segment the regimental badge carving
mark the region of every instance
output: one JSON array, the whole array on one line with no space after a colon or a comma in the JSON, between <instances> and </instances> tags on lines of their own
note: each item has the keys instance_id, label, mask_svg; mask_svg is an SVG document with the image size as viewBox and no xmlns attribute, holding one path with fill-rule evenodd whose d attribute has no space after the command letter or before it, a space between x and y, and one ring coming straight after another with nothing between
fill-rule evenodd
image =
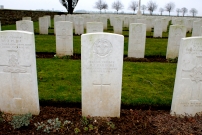
<instances>
[{"instance_id":1,"label":"regimental badge carving","mask_svg":"<svg viewBox=\"0 0 202 135\"><path fill-rule=\"evenodd\" d=\"M105 57L109 55L111 54L109 53L111 53L113 48L112 45L108 40L104 39L99 39L94 43L93 48L94 53L98 55L100 57Z\"/></svg>"},{"instance_id":2,"label":"regimental badge carving","mask_svg":"<svg viewBox=\"0 0 202 135\"><path fill-rule=\"evenodd\" d=\"M27 73L26 68L20 66L18 61L17 52L15 52L11 54L8 62L8 66L2 70L5 72L16 73L26 73L26 71Z\"/></svg>"},{"instance_id":3,"label":"regimental badge carving","mask_svg":"<svg viewBox=\"0 0 202 135\"><path fill-rule=\"evenodd\" d=\"M22 30L26 31L28 29L28 25L25 23L21 23L20 27L21 27Z\"/></svg>"},{"instance_id":4,"label":"regimental badge carving","mask_svg":"<svg viewBox=\"0 0 202 135\"><path fill-rule=\"evenodd\" d=\"M190 76L192 81L194 81L198 83L198 82L202 81L202 67L198 66L200 67L195 67L192 71L191 75Z\"/></svg>"}]
</instances>

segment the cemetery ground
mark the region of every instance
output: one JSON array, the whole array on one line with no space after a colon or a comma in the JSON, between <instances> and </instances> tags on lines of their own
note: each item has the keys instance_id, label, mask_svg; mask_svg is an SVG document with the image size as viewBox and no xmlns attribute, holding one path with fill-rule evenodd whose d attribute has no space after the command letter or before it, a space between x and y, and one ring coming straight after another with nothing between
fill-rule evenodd
<instances>
[{"instance_id":1,"label":"cemetery ground","mask_svg":"<svg viewBox=\"0 0 202 135\"><path fill-rule=\"evenodd\" d=\"M1 113L0 116L0 134L44 134L50 132L49 134L139 134L167 134L202 134L202 117L199 116L191 117L186 116L185 118L170 116L170 109L172 98L177 63L177 59L165 60L168 37L168 32L163 32L163 38L152 38L152 33L147 31L145 58L140 59L130 58L127 57L128 43L128 28L123 28L124 42L124 56L122 88L121 107L121 113L120 118L116 118L82 117L81 112L81 62L80 58L81 50L81 37L77 35L74 35L74 56L66 56L62 58L54 57L56 50L55 37L53 27L49 28L49 35L38 35L38 22L34 22L37 64L37 71L40 105L40 114L37 116L32 116L29 126L24 126L18 129L14 129L10 123L13 115ZM2 30L15 30L15 25L10 25L8 26L2 26ZM45 126L38 124L42 122L51 128L44 130ZM113 33L112 27L108 26L107 32ZM188 38L191 34L187 33ZM38 126L34 126L37 122ZM41 127L41 129L36 129Z\"/></svg>"}]
</instances>

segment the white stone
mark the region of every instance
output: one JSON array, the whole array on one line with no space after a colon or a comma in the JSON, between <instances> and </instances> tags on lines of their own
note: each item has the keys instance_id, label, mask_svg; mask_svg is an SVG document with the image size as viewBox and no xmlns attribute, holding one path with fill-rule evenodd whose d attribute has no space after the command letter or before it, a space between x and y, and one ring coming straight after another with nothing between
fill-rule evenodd
<instances>
[{"instance_id":1,"label":"white stone","mask_svg":"<svg viewBox=\"0 0 202 135\"><path fill-rule=\"evenodd\" d=\"M167 18L163 18L161 19L162 23L162 30L163 32L167 32L168 20Z\"/></svg>"},{"instance_id":2,"label":"white stone","mask_svg":"<svg viewBox=\"0 0 202 135\"><path fill-rule=\"evenodd\" d=\"M146 24L146 19L136 19L135 23L139 23Z\"/></svg>"},{"instance_id":3,"label":"white stone","mask_svg":"<svg viewBox=\"0 0 202 135\"><path fill-rule=\"evenodd\" d=\"M182 38L186 37L186 27L181 25L171 25L169 31L168 41L167 50L166 59L173 58L179 57L178 56L179 52L179 48L181 39Z\"/></svg>"},{"instance_id":4,"label":"white stone","mask_svg":"<svg viewBox=\"0 0 202 135\"><path fill-rule=\"evenodd\" d=\"M124 20L124 27L128 28L129 26L129 17L125 17Z\"/></svg>"},{"instance_id":5,"label":"white stone","mask_svg":"<svg viewBox=\"0 0 202 135\"><path fill-rule=\"evenodd\" d=\"M51 16L50 15L47 15L43 17L47 17L48 21L48 26L51 27Z\"/></svg>"},{"instance_id":6,"label":"white stone","mask_svg":"<svg viewBox=\"0 0 202 135\"><path fill-rule=\"evenodd\" d=\"M202 21L194 21L193 24L192 37L196 36L200 36L200 29L202 25Z\"/></svg>"},{"instance_id":7,"label":"white stone","mask_svg":"<svg viewBox=\"0 0 202 135\"><path fill-rule=\"evenodd\" d=\"M23 20L21 21L16 21L16 30L18 30L30 32L34 32L34 30L33 21Z\"/></svg>"},{"instance_id":8,"label":"white stone","mask_svg":"<svg viewBox=\"0 0 202 135\"><path fill-rule=\"evenodd\" d=\"M107 30L108 24L107 25L108 21L107 17L101 17L100 23L101 21L103 24L104 31L105 30Z\"/></svg>"},{"instance_id":9,"label":"white stone","mask_svg":"<svg viewBox=\"0 0 202 135\"><path fill-rule=\"evenodd\" d=\"M103 23L99 22L87 22L87 26L86 33L90 33L99 32L103 32Z\"/></svg>"},{"instance_id":10,"label":"white stone","mask_svg":"<svg viewBox=\"0 0 202 135\"><path fill-rule=\"evenodd\" d=\"M47 36L48 32L48 21L47 17L39 17L39 34L46 34Z\"/></svg>"},{"instance_id":11,"label":"white stone","mask_svg":"<svg viewBox=\"0 0 202 135\"><path fill-rule=\"evenodd\" d=\"M22 20L27 20L31 21L31 17L22 17Z\"/></svg>"},{"instance_id":12,"label":"white stone","mask_svg":"<svg viewBox=\"0 0 202 135\"><path fill-rule=\"evenodd\" d=\"M122 19L121 19L117 17L115 18L114 19L113 25L114 33L118 34L122 34L123 24L123 23Z\"/></svg>"},{"instance_id":13,"label":"white stone","mask_svg":"<svg viewBox=\"0 0 202 135\"><path fill-rule=\"evenodd\" d=\"M54 34L56 31L56 24L55 26L56 22L61 21L66 21L66 16L54 15Z\"/></svg>"},{"instance_id":14,"label":"white stone","mask_svg":"<svg viewBox=\"0 0 202 135\"><path fill-rule=\"evenodd\" d=\"M187 32L191 33L193 26L193 20L191 19L187 19L185 20L185 24L187 31Z\"/></svg>"},{"instance_id":15,"label":"white stone","mask_svg":"<svg viewBox=\"0 0 202 135\"><path fill-rule=\"evenodd\" d=\"M75 34L80 35L84 33L84 19L81 17L75 17L74 21L75 27Z\"/></svg>"},{"instance_id":16,"label":"white stone","mask_svg":"<svg viewBox=\"0 0 202 135\"><path fill-rule=\"evenodd\" d=\"M190 38L183 38L181 41L179 52L178 62L177 66L175 82L171 109L171 115L184 115L193 116L197 113L201 114L202 110L202 58L202 52L201 54L202 46L202 37L192 37Z\"/></svg>"},{"instance_id":17,"label":"white stone","mask_svg":"<svg viewBox=\"0 0 202 135\"><path fill-rule=\"evenodd\" d=\"M73 55L73 24L72 22L64 21L59 21L57 22L56 23L56 55L60 57L68 55Z\"/></svg>"},{"instance_id":18,"label":"white stone","mask_svg":"<svg viewBox=\"0 0 202 135\"><path fill-rule=\"evenodd\" d=\"M146 26L145 24L137 23L131 23L129 29L129 40L128 44L129 42L128 49L128 57L143 58L144 58L145 49L146 33Z\"/></svg>"},{"instance_id":19,"label":"white stone","mask_svg":"<svg viewBox=\"0 0 202 135\"><path fill-rule=\"evenodd\" d=\"M0 109L2 112L14 114L22 114L31 113L35 115L39 115L39 105L38 90L37 79L36 64L35 47L35 43L34 34L30 32L20 31L2 31L0 34L0 91Z\"/></svg>"},{"instance_id":20,"label":"white stone","mask_svg":"<svg viewBox=\"0 0 202 135\"><path fill-rule=\"evenodd\" d=\"M88 34L81 35L81 58L82 70L81 68L82 74L82 116L87 116L114 117L120 117L121 96L122 80L123 58L124 36L115 34L105 33L92 33Z\"/></svg>"},{"instance_id":21,"label":"white stone","mask_svg":"<svg viewBox=\"0 0 202 135\"><path fill-rule=\"evenodd\" d=\"M153 24L153 19L151 18L147 18L146 21L146 28L147 26L146 31L151 32L152 28L154 27Z\"/></svg>"},{"instance_id":22,"label":"white stone","mask_svg":"<svg viewBox=\"0 0 202 135\"><path fill-rule=\"evenodd\" d=\"M162 23L161 19L156 19L154 23L154 30L153 37L158 37L162 38Z\"/></svg>"}]
</instances>

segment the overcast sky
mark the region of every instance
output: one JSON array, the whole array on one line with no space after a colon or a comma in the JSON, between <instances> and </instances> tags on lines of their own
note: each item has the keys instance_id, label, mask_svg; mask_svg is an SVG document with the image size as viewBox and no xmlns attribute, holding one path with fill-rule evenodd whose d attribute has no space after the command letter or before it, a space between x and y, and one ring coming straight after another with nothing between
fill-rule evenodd
<instances>
[{"instance_id":1,"label":"overcast sky","mask_svg":"<svg viewBox=\"0 0 202 135\"><path fill-rule=\"evenodd\" d=\"M66 11L66 10L59 2L59 0L0 0L0 5L3 5L5 9L19 9L34 10L38 9L51 10L55 10ZM164 8L166 3L172 2L175 3L175 8L173 12L171 12L171 14L176 15L176 8L180 8L185 7L189 10L192 8L196 8L198 11L197 17L198 16L202 16L202 0L152 0L157 3L158 7L158 9L153 13L159 14L159 8ZM93 8L97 0L79 0L79 1L75 9L75 11L78 10L94 11L98 11L97 9ZM126 12L133 12L127 8L132 0L119 0L124 4L124 8L123 11ZM111 8L112 1L113 2L117 0L106 0L104 1L108 4L109 8L107 11L116 11ZM141 4L145 4L146 5L149 0L141 0ZM164 14L168 14L165 10L163 13ZM189 11L186 15L190 15ZM146 13L149 13L147 10ZM134 0L137 1L139 0Z\"/></svg>"}]
</instances>

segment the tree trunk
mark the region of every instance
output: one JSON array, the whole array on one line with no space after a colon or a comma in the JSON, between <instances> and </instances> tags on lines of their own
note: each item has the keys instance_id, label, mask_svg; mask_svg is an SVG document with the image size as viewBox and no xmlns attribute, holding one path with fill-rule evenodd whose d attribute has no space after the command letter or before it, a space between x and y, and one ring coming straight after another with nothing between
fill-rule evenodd
<instances>
[{"instance_id":1,"label":"tree trunk","mask_svg":"<svg viewBox=\"0 0 202 135\"><path fill-rule=\"evenodd\" d=\"M68 14L73 14L72 1L73 0L68 0Z\"/></svg>"}]
</instances>

